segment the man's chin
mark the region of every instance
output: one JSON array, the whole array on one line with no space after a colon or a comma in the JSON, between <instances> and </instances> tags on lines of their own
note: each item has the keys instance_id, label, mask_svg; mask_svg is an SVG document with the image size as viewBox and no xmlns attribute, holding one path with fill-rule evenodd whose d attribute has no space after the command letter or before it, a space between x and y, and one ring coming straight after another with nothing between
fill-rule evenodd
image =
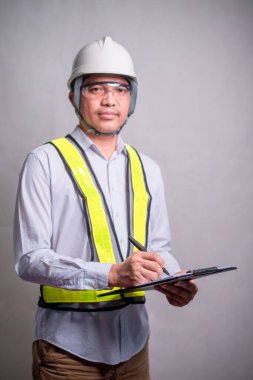
<instances>
[{"instance_id":1,"label":"man's chin","mask_svg":"<svg viewBox=\"0 0 253 380\"><path fill-rule=\"evenodd\" d=\"M122 126L114 126L106 125L100 126L102 125L96 126L88 126L81 123L80 126L81 129L86 133L90 135L95 133L96 130L99 133L106 134L104 135L108 134L108 136L115 134L117 134L121 127Z\"/></svg>"}]
</instances>

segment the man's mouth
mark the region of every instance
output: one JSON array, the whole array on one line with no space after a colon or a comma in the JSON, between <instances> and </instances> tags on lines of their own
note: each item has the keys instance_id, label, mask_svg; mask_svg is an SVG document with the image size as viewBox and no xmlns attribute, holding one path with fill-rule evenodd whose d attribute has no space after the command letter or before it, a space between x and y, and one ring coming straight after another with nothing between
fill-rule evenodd
<instances>
[{"instance_id":1,"label":"man's mouth","mask_svg":"<svg viewBox=\"0 0 253 380\"><path fill-rule=\"evenodd\" d=\"M109 111L105 111L101 112L98 112L98 116L102 119L107 120L115 119L114 118L119 115L117 112Z\"/></svg>"}]
</instances>

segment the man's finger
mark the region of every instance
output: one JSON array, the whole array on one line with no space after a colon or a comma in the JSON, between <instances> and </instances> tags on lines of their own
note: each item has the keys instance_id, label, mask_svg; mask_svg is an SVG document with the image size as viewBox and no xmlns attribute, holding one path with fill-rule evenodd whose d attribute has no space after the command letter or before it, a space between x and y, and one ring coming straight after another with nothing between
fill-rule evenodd
<instances>
[{"instance_id":1,"label":"man's finger","mask_svg":"<svg viewBox=\"0 0 253 380\"><path fill-rule=\"evenodd\" d=\"M160 257L157 253L153 252L141 252L141 257L146 260L149 261L153 261L158 263L159 265L163 267L165 265L164 261L161 256Z\"/></svg>"}]
</instances>

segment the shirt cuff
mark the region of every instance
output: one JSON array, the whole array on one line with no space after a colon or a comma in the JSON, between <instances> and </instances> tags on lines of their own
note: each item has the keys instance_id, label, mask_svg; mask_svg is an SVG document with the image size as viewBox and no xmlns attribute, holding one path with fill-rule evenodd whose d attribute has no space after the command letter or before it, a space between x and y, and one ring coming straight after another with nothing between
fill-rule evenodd
<instances>
[{"instance_id":1,"label":"shirt cuff","mask_svg":"<svg viewBox=\"0 0 253 380\"><path fill-rule=\"evenodd\" d=\"M84 280L85 284L85 288L100 290L98 289L104 289L108 288L108 275L111 268L113 264L103 263L92 262L88 262L85 266L85 278Z\"/></svg>"}]
</instances>

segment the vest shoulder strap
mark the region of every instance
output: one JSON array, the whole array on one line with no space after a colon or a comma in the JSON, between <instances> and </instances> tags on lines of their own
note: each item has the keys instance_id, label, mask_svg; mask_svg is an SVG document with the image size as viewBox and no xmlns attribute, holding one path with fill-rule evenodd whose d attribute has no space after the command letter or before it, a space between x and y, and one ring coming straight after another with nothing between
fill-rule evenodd
<instances>
[{"instance_id":1,"label":"vest shoulder strap","mask_svg":"<svg viewBox=\"0 0 253 380\"><path fill-rule=\"evenodd\" d=\"M86 200L87 207L90 218L91 228L94 242L100 262L105 263L116 263L110 233L101 195L98 191L85 161L75 146L65 138L61 138L56 140L52 140L51 142L57 149L67 164L81 192ZM98 224L100 228L97 228Z\"/></svg>"}]
</instances>

